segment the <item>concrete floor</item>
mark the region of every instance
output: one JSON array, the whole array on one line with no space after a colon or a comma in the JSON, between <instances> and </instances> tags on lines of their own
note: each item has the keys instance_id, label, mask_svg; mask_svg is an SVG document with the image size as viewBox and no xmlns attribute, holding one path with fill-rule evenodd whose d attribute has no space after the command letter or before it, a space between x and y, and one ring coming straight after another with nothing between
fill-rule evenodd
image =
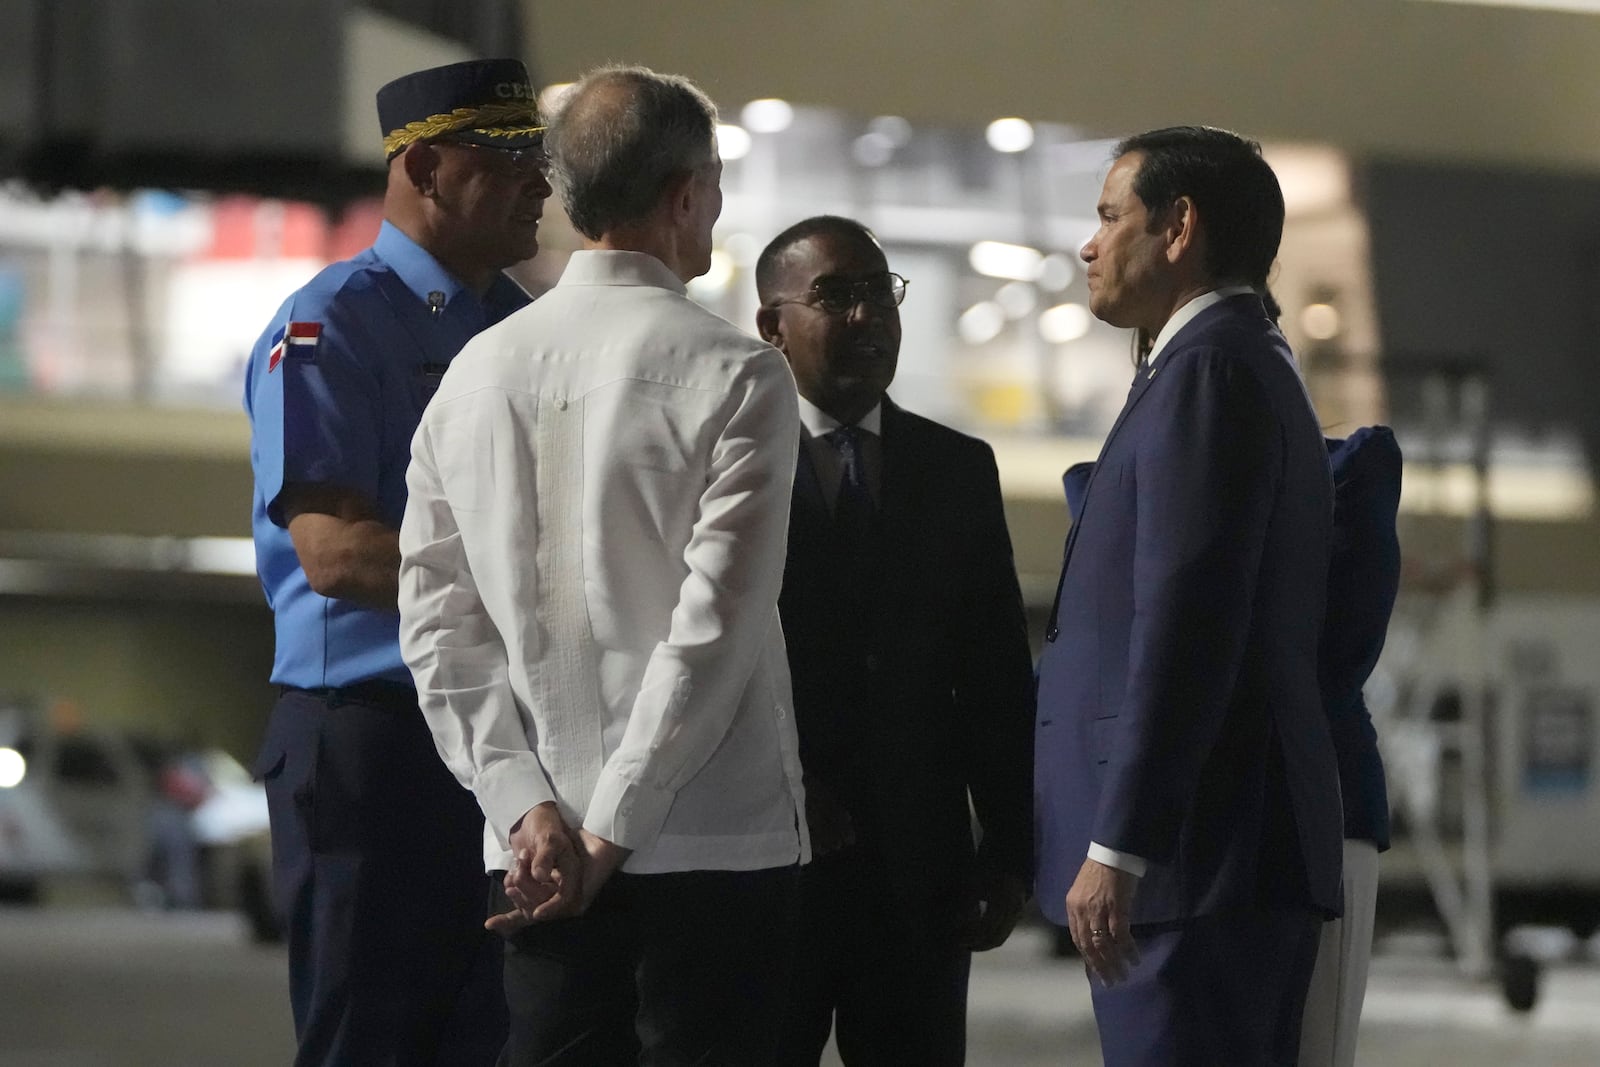
<instances>
[{"instance_id":1,"label":"concrete floor","mask_svg":"<svg viewBox=\"0 0 1600 1067\"><path fill-rule=\"evenodd\" d=\"M230 915L151 915L106 906L0 909L0 1067L283 1067L292 1057L283 950L249 945L241 923ZM1386 1067L1600 1067L1600 969L1573 967L1550 969L1536 1010L1518 1017L1503 1005L1495 988L1461 980L1447 961L1417 956L1379 958L1368 994L1361 1063ZM1072 1067L1099 1063L1086 982L1077 964L1049 958L1043 932L1024 928L1002 949L978 957L972 980L970 1063L977 1067Z\"/></svg>"}]
</instances>

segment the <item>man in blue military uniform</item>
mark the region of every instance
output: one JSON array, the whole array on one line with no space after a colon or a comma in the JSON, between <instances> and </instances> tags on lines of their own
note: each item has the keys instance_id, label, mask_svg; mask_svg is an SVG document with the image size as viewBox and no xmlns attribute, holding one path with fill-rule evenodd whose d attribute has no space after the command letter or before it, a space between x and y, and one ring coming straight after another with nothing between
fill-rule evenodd
<instances>
[{"instance_id":1,"label":"man in blue military uniform","mask_svg":"<svg viewBox=\"0 0 1600 1067\"><path fill-rule=\"evenodd\" d=\"M482 816L471 795L456 783L436 753L398 644L397 571L411 437L444 371L466 340L527 303L527 295L500 271L535 254L542 206L551 191L543 172L542 130L528 73L517 60L482 60L417 72L385 85L376 98L389 161L384 224L372 248L330 267L285 301L251 354L244 402L253 426L254 530L259 575L275 616L277 643L272 679L281 689L257 763L271 806L275 890L288 927L292 1003L299 1048L296 1064L490 1064L506 1034L497 937L483 930L489 892L481 862Z\"/></svg>"}]
</instances>

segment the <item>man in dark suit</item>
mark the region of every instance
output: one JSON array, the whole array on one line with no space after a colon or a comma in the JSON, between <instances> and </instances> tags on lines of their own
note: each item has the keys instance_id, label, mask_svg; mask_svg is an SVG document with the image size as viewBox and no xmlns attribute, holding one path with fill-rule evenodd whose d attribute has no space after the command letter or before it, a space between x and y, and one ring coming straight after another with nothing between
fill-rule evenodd
<instances>
[{"instance_id":1,"label":"man in dark suit","mask_svg":"<svg viewBox=\"0 0 1600 1067\"><path fill-rule=\"evenodd\" d=\"M901 409L884 395L896 369L901 334L897 308L906 291L870 230L849 219L826 216L800 222L775 238L757 262L760 335L786 354L797 381L803 425L780 612L787 640L815 860L803 871L801 955L784 1043L785 1063L816 1066L833 1025L841 1058L849 1065L956 1065L964 1062L966 990L971 953L1005 941L1026 899L1031 873L1032 676L1025 624L994 458L988 445ZM972 814L982 829L975 849Z\"/></svg>"},{"instance_id":2,"label":"man in dark suit","mask_svg":"<svg viewBox=\"0 0 1600 1067\"><path fill-rule=\"evenodd\" d=\"M1276 254L1283 223L1282 191L1256 144L1224 131L1184 126L1140 135L1119 145L1097 209L1101 225L1083 250L1093 313L1114 326L1146 329L1156 340L1102 449L1069 539L1041 667L1036 768L1040 903L1047 917L1066 924L1095 978L1094 1005L1107 1065L1293 1064L1320 921L1339 910L1342 824L1336 762L1319 691L1317 664L1329 556L1332 486L1321 433L1285 341L1266 316L1258 293Z\"/></svg>"}]
</instances>

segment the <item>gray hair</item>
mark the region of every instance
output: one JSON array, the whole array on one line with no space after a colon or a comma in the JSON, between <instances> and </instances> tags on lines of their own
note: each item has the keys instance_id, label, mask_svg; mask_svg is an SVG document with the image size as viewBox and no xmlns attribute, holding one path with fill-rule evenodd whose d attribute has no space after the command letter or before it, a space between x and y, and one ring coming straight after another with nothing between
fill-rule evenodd
<instances>
[{"instance_id":1,"label":"gray hair","mask_svg":"<svg viewBox=\"0 0 1600 1067\"><path fill-rule=\"evenodd\" d=\"M648 216L672 182L715 158L716 105L686 77L660 74L640 66L607 66L586 74L566 95L544 138L553 178L571 223L590 240Z\"/></svg>"}]
</instances>

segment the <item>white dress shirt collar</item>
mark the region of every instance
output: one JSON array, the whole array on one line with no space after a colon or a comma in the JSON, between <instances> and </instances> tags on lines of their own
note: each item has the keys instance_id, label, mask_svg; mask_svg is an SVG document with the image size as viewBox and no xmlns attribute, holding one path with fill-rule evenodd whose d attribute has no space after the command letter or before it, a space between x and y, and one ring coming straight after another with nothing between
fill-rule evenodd
<instances>
[{"instance_id":1,"label":"white dress shirt collar","mask_svg":"<svg viewBox=\"0 0 1600 1067\"><path fill-rule=\"evenodd\" d=\"M686 294L686 285L667 266L654 256L641 252L606 250L580 250L572 253L558 283L562 286L579 285L630 285L659 287L681 294Z\"/></svg>"},{"instance_id":2,"label":"white dress shirt collar","mask_svg":"<svg viewBox=\"0 0 1600 1067\"><path fill-rule=\"evenodd\" d=\"M1250 286L1224 286L1194 297L1174 312L1155 339L1147 365L1152 366L1177 334L1189 323L1203 311L1226 299L1255 292Z\"/></svg>"},{"instance_id":3,"label":"white dress shirt collar","mask_svg":"<svg viewBox=\"0 0 1600 1067\"><path fill-rule=\"evenodd\" d=\"M813 437L820 438L843 425L802 396L798 396L798 400L801 422L808 433ZM857 422L857 427L876 436L881 437L881 414L882 406L881 401Z\"/></svg>"}]
</instances>

